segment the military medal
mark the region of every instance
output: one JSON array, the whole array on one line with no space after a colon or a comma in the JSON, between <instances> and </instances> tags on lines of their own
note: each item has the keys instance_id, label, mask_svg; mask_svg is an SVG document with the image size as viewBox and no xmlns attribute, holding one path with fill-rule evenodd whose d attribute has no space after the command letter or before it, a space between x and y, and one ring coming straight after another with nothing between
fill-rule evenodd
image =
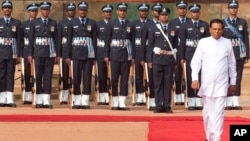
<instances>
[{"instance_id":1,"label":"military medal","mask_svg":"<svg viewBox=\"0 0 250 141\"><path fill-rule=\"evenodd\" d=\"M91 31L92 29L91 25L88 25L87 28L88 31Z\"/></svg>"},{"instance_id":2,"label":"military medal","mask_svg":"<svg viewBox=\"0 0 250 141\"><path fill-rule=\"evenodd\" d=\"M171 30L170 34L171 36L175 36L175 31L173 30Z\"/></svg>"},{"instance_id":3,"label":"military medal","mask_svg":"<svg viewBox=\"0 0 250 141\"><path fill-rule=\"evenodd\" d=\"M243 26L241 25L239 25L238 28L238 30L242 31L243 30Z\"/></svg>"},{"instance_id":4,"label":"military medal","mask_svg":"<svg viewBox=\"0 0 250 141\"><path fill-rule=\"evenodd\" d=\"M54 32L55 29L54 26L51 26L51 30L50 28L51 32Z\"/></svg>"},{"instance_id":5,"label":"military medal","mask_svg":"<svg viewBox=\"0 0 250 141\"><path fill-rule=\"evenodd\" d=\"M131 29L130 27L127 27L127 32L130 33Z\"/></svg>"},{"instance_id":6,"label":"military medal","mask_svg":"<svg viewBox=\"0 0 250 141\"><path fill-rule=\"evenodd\" d=\"M200 27L200 32L203 33L204 33L205 30L204 27Z\"/></svg>"},{"instance_id":7,"label":"military medal","mask_svg":"<svg viewBox=\"0 0 250 141\"><path fill-rule=\"evenodd\" d=\"M15 32L16 30L16 26L12 26L12 31Z\"/></svg>"}]
</instances>

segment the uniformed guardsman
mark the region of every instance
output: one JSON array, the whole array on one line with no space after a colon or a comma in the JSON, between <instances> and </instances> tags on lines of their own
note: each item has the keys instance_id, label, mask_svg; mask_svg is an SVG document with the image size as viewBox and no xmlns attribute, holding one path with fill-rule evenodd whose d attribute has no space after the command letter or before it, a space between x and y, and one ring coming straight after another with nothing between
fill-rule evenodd
<instances>
[{"instance_id":1,"label":"uniformed guardsman","mask_svg":"<svg viewBox=\"0 0 250 141\"><path fill-rule=\"evenodd\" d=\"M36 81L36 98L35 100L36 108L53 108L53 107L50 103L51 88L52 84L51 82L52 80L52 75L54 64L57 60L57 56L58 52L57 47L57 25L56 21L48 17L50 13L50 9L52 5L50 2L40 2L40 7L41 17L38 18L33 20L31 24L31 32L32 40L31 38L32 43L30 47L33 52L33 57L35 73Z\"/></svg>"},{"instance_id":2,"label":"uniformed guardsman","mask_svg":"<svg viewBox=\"0 0 250 141\"><path fill-rule=\"evenodd\" d=\"M148 4L144 3L140 4L137 8L138 9L140 18L138 20L134 21L135 37L134 41L135 45L134 44L135 48L135 81L136 99L134 104L140 106L145 105L145 91L143 83L144 65L144 53L142 45L142 30L144 25L148 22L149 22L148 16L148 12L150 7Z\"/></svg>"},{"instance_id":3,"label":"uniformed guardsman","mask_svg":"<svg viewBox=\"0 0 250 141\"><path fill-rule=\"evenodd\" d=\"M181 61L181 52L178 51L177 54L177 62L176 67L174 72L175 90L175 95L174 99L175 105L184 105L184 90L182 86L183 84L182 85L183 75L182 77L183 71L182 65L183 63ZM180 29L182 26L182 25L186 23L186 21L190 20L190 18L186 17L187 11L187 9L188 3L184 1L180 1L176 3L176 5L178 17L170 21L169 26L175 28L178 35L180 34ZM180 40L184 40L186 39L182 39L179 37L177 45L177 50L180 50Z\"/></svg>"},{"instance_id":4,"label":"uniformed guardsman","mask_svg":"<svg viewBox=\"0 0 250 141\"><path fill-rule=\"evenodd\" d=\"M129 110L129 109L126 105L126 97L128 94L128 82L130 70L130 66L133 62L134 56L134 49L132 39L133 41L133 33L134 29L132 22L126 19L127 10L128 6L127 3L121 2L123 3L118 3L116 12L118 17L117 19L110 21L112 34L111 36L110 55L111 74L112 96L112 110ZM120 80L120 93L118 93L118 84L119 76L121 77Z\"/></svg>"},{"instance_id":5,"label":"uniformed guardsman","mask_svg":"<svg viewBox=\"0 0 250 141\"><path fill-rule=\"evenodd\" d=\"M98 105L108 105L109 103L109 97L107 83L107 67L109 62L108 57L109 59L109 46L110 41L108 40L111 35L111 27L109 23L110 23L112 16L113 6L109 4L105 4L107 5L102 6L101 11L102 9L102 14L104 19L98 22L97 23L97 62L98 74L99 94L99 98Z\"/></svg>"},{"instance_id":6,"label":"uniformed guardsman","mask_svg":"<svg viewBox=\"0 0 250 141\"><path fill-rule=\"evenodd\" d=\"M70 22L69 37L68 41L72 43L71 44L68 48L67 63L70 58L73 60L73 73L73 93L74 91L73 98L74 102L72 106L73 109L90 109L89 102L89 97L91 93L91 87L92 71L94 60L96 56L96 47L97 41L96 22L93 20L87 17L88 11L88 3L86 2L79 2L78 5L78 17L74 19ZM82 87L82 92L81 89L81 81L83 86ZM82 81L83 78L83 83Z\"/></svg>"},{"instance_id":7,"label":"uniformed guardsman","mask_svg":"<svg viewBox=\"0 0 250 141\"><path fill-rule=\"evenodd\" d=\"M67 38L69 30L69 24L72 19L74 19L76 9L76 5L73 3L71 2L66 5L66 10L67 18L59 22L58 27L58 41L59 57L63 58L62 59L62 64L60 64L62 69L62 89L60 93L60 97L59 98L60 104L68 104L69 90L69 85L68 81L69 77L69 67L65 61L67 54L66 56L64 55L68 53L65 46L69 44L69 42L67 42Z\"/></svg>"},{"instance_id":8,"label":"uniformed guardsman","mask_svg":"<svg viewBox=\"0 0 250 141\"><path fill-rule=\"evenodd\" d=\"M198 43L201 38L210 36L208 23L204 21L199 18L200 14L200 8L201 8L199 4L194 4L189 6L189 8L191 20L188 21L182 26L180 34L180 39L187 39L185 40L180 40L180 45L179 52L180 50L182 57L180 58L185 59L182 62L185 60L186 64L187 87L187 91L188 103L188 110L200 110L204 107L202 107L201 98L197 96L197 90L192 89L191 86L192 81L191 76L191 69L190 64Z\"/></svg>"},{"instance_id":9,"label":"uniformed guardsman","mask_svg":"<svg viewBox=\"0 0 250 141\"><path fill-rule=\"evenodd\" d=\"M26 8L28 12L29 16L29 19L21 23L22 38L22 45L21 50L23 62L23 65L22 69L24 69L24 75L25 91L23 101L24 99L23 104L32 104L32 92L30 79L31 75L31 64L30 64L32 61L31 53L29 49L29 45L30 29L30 25L32 20L36 19L38 13L38 9L39 5L35 3L31 3L33 4L29 4Z\"/></svg>"},{"instance_id":10,"label":"uniformed guardsman","mask_svg":"<svg viewBox=\"0 0 250 141\"><path fill-rule=\"evenodd\" d=\"M249 42L248 25L245 19L240 18L237 16L239 5L239 3L235 0L231 0L228 4L228 13L229 13L228 17L223 20L225 27L223 36L231 40L234 51L234 54L236 59L237 73L236 87L236 91L231 97L231 95L227 97L226 110L242 110L242 108L240 105L239 98L241 94L241 83L244 64L248 62L249 56Z\"/></svg>"},{"instance_id":11,"label":"uniformed guardsman","mask_svg":"<svg viewBox=\"0 0 250 141\"><path fill-rule=\"evenodd\" d=\"M154 111L156 113L172 113L171 106L171 92L173 76L174 66L176 62L176 54L175 43L177 43L178 37L174 28L172 29L168 26L169 20L170 9L166 7L164 7L159 11L159 15L160 23L156 24L157 25L149 29L148 38L148 50L147 54L148 58L149 68L153 69L154 86L156 107Z\"/></svg>"},{"instance_id":12,"label":"uniformed guardsman","mask_svg":"<svg viewBox=\"0 0 250 141\"><path fill-rule=\"evenodd\" d=\"M155 3L152 7L152 13L153 19L147 22L144 26L142 32L142 47L144 50L144 55L143 57L146 62L148 62L148 59L146 55L147 54L148 44L148 30L156 26L156 23L159 23L159 9L160 11L163 6L159 3ZM148 68L149 85L150 91L149 108L150 111L154 111L155 107L155 94L154 90L153 73L152 68Z\"/></svg>"},{"instance_id":13,"label":"uniformed guardsman","mask_svg":"<svg viewBox=\"0 0 250 141\"><path fill-rule=\"evenodd\" d=\"M20 62L20 48L21 42L20 38L21 38L20 28L21 22L11 16L13 6L12 2L8 0L4 0L2 3L2 8L3 16L0 20L0 73L0 107L16 107L16 105L13 100L14 82L15 64Z\"/></svg>"}]
</instances>

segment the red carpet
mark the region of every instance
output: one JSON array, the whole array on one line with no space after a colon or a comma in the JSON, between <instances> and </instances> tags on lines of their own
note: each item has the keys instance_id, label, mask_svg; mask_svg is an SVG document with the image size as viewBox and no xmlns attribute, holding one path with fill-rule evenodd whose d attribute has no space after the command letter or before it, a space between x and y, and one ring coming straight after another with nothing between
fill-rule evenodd
<instances>
[{"instance_id":1,"label":"red carpet","mask_svg":"<svg viewBox=\"0 0 250 141\"><path fill-rule=\"evenodd\" d=\"M160 116L162 117L142 116L118 116L96 115L0 115L0 122L149 122L149 130L148 137L149 141L205 141L205 136L204 132L203 127L202 117L188 117L178 116L166 117ZM229 124L250 124L250 119L243 118L239 117L226 117L225 119L224 130L222 138L222 141L229 141Z\"/></svg>"}]
</instances>

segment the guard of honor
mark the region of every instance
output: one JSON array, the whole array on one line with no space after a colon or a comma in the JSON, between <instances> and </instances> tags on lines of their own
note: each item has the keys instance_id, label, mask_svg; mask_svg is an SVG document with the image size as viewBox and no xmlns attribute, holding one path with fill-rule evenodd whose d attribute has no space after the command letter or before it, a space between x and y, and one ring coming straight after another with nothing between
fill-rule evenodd
<instances>
[{"instance_id":1,"label":"guard of honor","mask_svg":"<svg viewBox=\"0 0 250 141\"><path fill-rule=\"evenodd\" d=\"M111 65L111 76L112 98L112 102L111 100L112 106L111 110L129 110L129 109L126 105L126 98L128 95L128 84L130 69L130 65L134 63L134 28L133 23L126 19L128 4L123 2L122 3L118 3L116 12L117 14L117 19L115 19L110 22L111 28L111 33L109 57ZM119 76L120 78L120 93L118 92L118 88Z\"/></svg>"},{"instance_id":2,"label":"guard of honor","mask_svg":"<svg viewBox=\"0 0 250 141\"><path fill-rule=\"evenodd\" d=\"M239 3L235 0L231 0L228 4L228 10L229 14L228 17L223 20L225 26L223 36L231 40L236 60L236 69L237 73L236 84L236 91L231 97L231 95L227 97L227 100L225 109L228 110L242 110L242 108L240 105L239 98L241 94L241 83L244 64L248 62L249 56L249 45L248 26L246 20L243 19L238 17L237 16L239 5Z\"/></svg>"},{"instance_id":3,"label":"guard of honor","mask_svg":"<svg viewBox=\"0 0 250 141\"><path fill-rule=\"evenodd\" d=\"M30 27L29 48L30 50L28 56L32 56L33 58L35 77L35 96L35 100L34 104L36 108L53 108L53 107L50 103L50 99L52 83L52 76L54 64L57 60L58 51L57 48L57 25L56 21L48 17L49 15L51 6L52 6L50 2L41 2L40 5L40 9L41 17L34 19L31 23Z\"/></svg>"},{"instance_id":4,"label":"guard of honor","mask_svg":"<svg viewBox=\"0 0 250 141\"><path fill-rule=\"evenodd\" d=\"M97 35L97 31L96 22L93 20L87 17L88 11L88 3L84 2L80 2L79 4L78 2L78 17L75 18L71 20L67 40L69 44L66 48L67 55L66 56L67 60L72 60L71 66L72 64L73 66L72 74L73 80L73 92L72 105L71 105L73 109L90 109L89 102L89 97L91 93L91 83L93 64L95 60L96 56ZM81 83L82 85L82 90L81 87Z\"/></svg>"},{"instance_id":5,"label":"guard of honor","mask_svg":"<svg viewBox=\"0 0 250 141\"><path fill-rule=\"evenodd\" d=\"M186 23L182 26L180 36L180 45L179 52L181 52L181 58L183 63L185 61L186 64L184 68L186 68L186 72L187 90L186 89L187 97L187 104L188 110L202 110L202 104L201 99L197 94L197 90L192 89L191 86L192 81L191 74L191 68L190 64L198 43L201 38L210 36L208 23L200 19L200 8L201 8L199 4L193 4L189 6L190 16L191 20L186 21Z\"/></svg>"},{"instance_id":6,"label":"guard of honor","mask_svg":"<svg viewBox=\"0 0 250 141\"><path fill-rule=\"evenodd\" d=\"M176 62L176 56L175 44L177 43L178 37L176 33L174 28L172 29L168 26L170 10L169 8L164 7L159 10L159 18L160 22L156 24L156 26L151 27L148 31L148 49L147 54L149 68L153 69L154 93L155 91L155 102L156 106L154 112L156 113L160 113L164 112L168 113L172 113L171 106L171 94L172 82L173 78L174 66Z\"/></svg>"},{"instance_id":7,"label":"guard of honor","mask_svg":"<svg viewBox=\"0 0 250 141\"><path fill-rule=\"evenodd\" d=\"M158 3L155 3L152 7L152 13L153 19L148 21L144 26L142 32L142 46L144 50L143 53L143 58L146 63L147 64L148 64L150 60L149 59L148 55L145 54L148 54L148 40L149 30L154 27L155 27L158 22L159 24L159 12L162 8L163 7L162 4ZM148 72L149 85L150 93L148 103L148 107L150 111L154 111L156 106L155 101L154 81L153 74L153 69L149 67L148 66L148 65L145 65L145 71L147 68Z\"/></svg>"},{"instance_id":8,"label":"guard of honor","mask_svg":"<svg viewBox=\"0 0 250 141\"><path fill-rule=\"evenodd\" d=\"M183 63L181 57L181 52L179 52L180 48L180 40L185 40L185 37L184 39L180 38L180 30L183 25L188 21L191 19L187 17L186 16L188 3L184 1L180 1L176 3L177 12L179 17L178 17L174 19L169 22L169 26L172 28L175 28L176 33L178 36L177 44L176 42L175 44L178 51L177 54L176 67L174 73L175 91L175 95L174 99L175 105L184 105L184 99L185 101L184 93L184 89L183 85L185 86L185 84L183 84L183 78L184 78L183 73Z\"/></svg>"},{"instance_id":9,"label":"guard of honor","mask_svg":"<svg viewBox=\"0 0 250 141\"><path fill-rule=\"evenodd\" d=\"M60 104L68 104L69 94L69 87L70 87L68 82L69 76L69 67L67 63L66 64L67 52L67 47L69 43L67 39L69 32L70 21L75 17L76 6L75 4L71 2L72 3L68 3L66 7L67 18L59 22L58 27L58 55L60 58L60 63L61 67L60 71L62 72L61 77L62 86L62 90L60 90L59 98Z\"/></svg>"},{"instance_id":10,"label":"guard of honor","mask_svg":"<svg viewBox=\"0 0 250 141\"><path fill-rule=\"evenodd\" d=\"M107 86L108 73L109 61L109 56L110 40L111 39L107 38L111 36L111 27L109 24L111 20L112 16L113 6L108 4L106 4L101 8L103 17L104 19L98 22L97 23L97 66L99 90L98 105L108 105L109 103L109 95L108 90L110 86Z\"/></svg>"},{"instance_id":11,"label":"guard of honor","mask_svg":"<svg viewBox=\"0 0 250 141\"><path fill-rule=\"evenodd\" d=\"M107 4L101 8L103 20L97 22L87 17L89 6L87 2L80 2L76 5L71 2L66 5L67 18L58 23L48 17L52 6L50 2L33 3L27 6L27 10L30 18L22 23L11 16L13 6L10 0L4 0L2 3L2 9L4 17L0 19L0 107L16 107L13 98L13 92L15 64L20 62L19 56L22 56L22 69L24 90L23 91L23 104L34 104L35 108L52 108L50 101L52 75L54 63L60 62L62 88L59 95L60 104L66 104L70 103L70 107L74 109L90 109L89 102L89 98L91 93L92 71L96 69L98 89L97 91L98 95L97 100L99 105L106 105L110 104L111 110L130 110L126 105L126 98L128 95L128 83L131 65L134 65L135 88L136 96L134 104L139 106L147 104L148 109L157 113L172 113L171 104L172 86L175 82L175 92L174 101L176 105L184 105L183 72L186 72L185 79L186 83L186 101L188 110L199 110L203 109L201 99L197 95L197 90L191 88L191 71L190 63L196 49L197 44L201 38L210 36L208 23L200 19L200 4L193 4L188 7L188 3L182 0L176 3L178 17L172 20L169 19L170 9L159 3L152 4L152 20L148 19L149 5L144 3L138 5L139 19L133 22L126 19L127 14L128 4L124 2L118 3L116 7L117 18L112 20L113 5ZM242 110L239 101L241 83L243 67L249 58L249 43L247 22L237 16L239 4L236 0L231 0L228 4L229 16L224 19L225 29L223 36L231 40L237 62L237 90L235 94L227 99L226 110ZM72 86L69 85L69 72L71 72L72 78ZM145 92L148 86L149 97L147 102ZM190 12L190 18L186 17L187 7ZM41 17L36 18L40 6ZM110 79L111 92L107 83L107 79ZM144 85L145 77L144 72L146 72L147 86ZM77 8L78 16L74 17ZM69 92L72 98L70 102L69 98ZM33 76L33 83L29 82ZM35 73L32 77L31 72ZM34 94L32 97L32 90ZM72 87L71 91L68 90Z\"/></svg>"},{"instance_id":12,"label":"guard of honor","mask_svg":"<svg viewBox=\"0 0 250 141\"><path fill-rule=\"evenodd\" d=\"M14 84L14 79L15 67L16 63L19 63L20 59L21 37L21 32L20 30L21 22L11 16L13 6L12 2L8 0L3 0L2 5L3 16L0 20L0 73L0 107L16 107L16 103L15 105L13 98Z\"/></svg>"},{"instance_id":13,"label":"guard of honor","mask_svg":"<svg viewBox=\"0 0 250 141\"><path fill-rule=\"evenodd\" d=\"M23 103L26 104L32 104L32 84L30 80L32 76L31 75L31 66L32 60L31 53L29 47L29 39L31 34L30 29L31 21L37 18L39 4L33 3L29 5L26 8L29 14L29 19L23 22L22 21L21 28L22 36L20 37L24 37L22 39L21 54L22 58L21 62L22 66L22 73L24 73L23 79L24 79L22 83L24 83L23 98Z\"/></svg>"},{"instance_id":14,"label":"guard of honor","mask_svg":"<svg viewBox=\"0 0 250 141\"><path fill-rule=\"evenodd\" d=\"M149 22L148 16L148 12L150 7L148 4L143 3L143 4L138 5L138 9L140 18L133 23L134 25L135 32L134 33L134 40L135 46L134 44L135 50L135 65L134 63L135 80L136 100L134 104L140 106L142 106L146 104L146 98L144 85L143 80L144 82L143 76L144 78L144 72L145 62L143 57L144 53L143 54L144 50L142 44L142 37L144 25L148 22Z\"/></svg>"}]
</instances>

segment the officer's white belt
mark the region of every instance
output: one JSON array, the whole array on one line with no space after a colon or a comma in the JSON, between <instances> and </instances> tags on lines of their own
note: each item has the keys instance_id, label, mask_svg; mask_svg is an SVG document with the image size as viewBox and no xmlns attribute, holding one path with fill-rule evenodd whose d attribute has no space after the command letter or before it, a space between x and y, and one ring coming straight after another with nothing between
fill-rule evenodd
<instances>
[{"instance_id":1,"label":"officer's white belt","mask_svg":"<svg viewBox=\"0 0 250 141\"><path fill-rule=\"evenodd\" d=\"M0 37L0 45L12 45L13 41L13 39L11 38Z\"/></svg>"},{"instance_id":2,"label":"officer's white belt","mask_svg":"<svg viewBox=\"0 0 250 141\"><path fill-rule=\"evenodd\" d=\"M129 40L125 39L112 39L111 44L112 47L124 47L128 46L128 44Z\"/></svg>"},{"instance_id":3,"label":"officer's white belt","mask_svg":"<svg viewBox=\"0 0 250 141\"><path fill-rule=\"evenodd\" d=\"M153 52L158 55L162 55L160 54L165 55L172 55L175 53L173 51L163 50L162 49L158 47L154 47Z\"/></svg>"}]
</instances>

